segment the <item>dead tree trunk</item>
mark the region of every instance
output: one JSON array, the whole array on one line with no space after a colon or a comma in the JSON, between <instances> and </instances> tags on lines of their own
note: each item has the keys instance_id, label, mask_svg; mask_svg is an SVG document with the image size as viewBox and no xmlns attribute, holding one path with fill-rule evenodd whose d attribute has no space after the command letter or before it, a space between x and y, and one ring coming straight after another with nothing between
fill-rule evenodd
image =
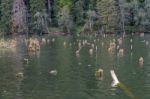
<instances>
[{"instance_id":1,"label":"dead tree trunk","mask_svg":"<svg viewBox=\"0 0 150 99\"><path fill-rule=\"evenodd\" d=\"M13 14L12 17L12 23L13 31L16 32L20 32L18 33L22 32L20 33L27 32L27 9L23 0L14 0L12 14Z\"/></svg>"},{"instance_id":2,"label":"dead tree trunk","mask_svg":"<svg viewBox=\"0 0 150 99\"><path fill-rule=\"evenodd\" d=\"M48 6L48 13L51 14L51 4L50 0L47 0Z\"/></svg>"}]
</instances>

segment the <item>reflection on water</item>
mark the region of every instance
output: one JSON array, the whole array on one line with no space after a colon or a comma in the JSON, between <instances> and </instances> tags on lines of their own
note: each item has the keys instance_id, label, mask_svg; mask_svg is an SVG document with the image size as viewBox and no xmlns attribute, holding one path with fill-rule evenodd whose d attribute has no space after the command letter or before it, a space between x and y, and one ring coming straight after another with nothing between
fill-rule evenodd
<instances>
[{"instance_id":1,"label":"reflection on water","mask_svg":"<svg viewBox=\"0 0 150 99\"><path fill-rule=\"evenodd\" d=\"M40 43L40 51L36 52L32 52L28 51L26 44L27 44L27 39L17 38L17 45L15 51L7 50L0 50L0 99L127 99L129 98L124 92L119 89L111 87L112 79L110 75L110 70L115 69L117 75L119 80L125 84L138 99L150 99L150 44L147 42L150 42L150 36L145 34L145 37L133 36L128 35L122 42L120 37L116 38L112 36L92 38L93 37L77 37L79 38L69 36L65 37L50 37L46 36L38 39ZM103 69L103 80L96 79L95 75L95 71L99 69L99 68ZM139 58L143 56L144 62L143 66L139 66ZM58 73L55 75L51 74L52 70ZM24 63L24 59L28 59L28 63ZM17 74L22 75L21 78L16 77ZM119 51L120 48L123 52ZM117 45L113 45L114 42ZM113 52L112 54L108 51ZM116 49L112 48L115 47Z\"/></svg>"}]
</instances>

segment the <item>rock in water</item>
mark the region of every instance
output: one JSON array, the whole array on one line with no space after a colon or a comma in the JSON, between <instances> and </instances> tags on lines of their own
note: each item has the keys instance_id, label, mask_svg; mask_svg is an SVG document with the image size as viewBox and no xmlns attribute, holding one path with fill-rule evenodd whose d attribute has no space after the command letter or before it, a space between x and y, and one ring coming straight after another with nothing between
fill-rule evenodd
<instances>
[{"instance_id":1,"label":"rock in water","mask_svg":"<svg viewBox=\"0 0 150 99\"><path fill-rule=\"evenodd\" d=\"M52 70L48 72L52 75L56 75L55 76L58 74L57 70Z\"/></svg>"}]
</instances>

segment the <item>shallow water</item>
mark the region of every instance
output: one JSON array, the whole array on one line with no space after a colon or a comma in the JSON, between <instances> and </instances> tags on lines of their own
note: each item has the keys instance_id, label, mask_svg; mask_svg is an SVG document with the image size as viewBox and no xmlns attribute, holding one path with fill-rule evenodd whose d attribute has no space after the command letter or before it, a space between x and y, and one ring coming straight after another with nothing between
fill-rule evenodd
<instances>
[{"instance_id":1,"label":"shallow water","mask_svg":"<svg viewBox=\"0 0 150 99\"><path fill-rule=\"evenodd\" d=\"M46 36L42 37L47 39L45 40L50 40L50 42L44 43L41 42L41 48L40 52L34 53L29 53L26 48L24 39L17 38L17 47L15 51L9 50L0 49L0 99L131 99L120 89L111 87L112 79L110 75L110 70L114 69L117 75L119 80L126 85L135 96L139 99L150 99L150 39L150 35L145 35L145 37L140 37L137 35L133 36L129 35L124 38L123 44L120 47L124 48L125 52L123 57L119 57L116 52L113 54L109 54L107 50L109 45L110 40L113 40L114 36L100 37L95 38L93 37L74 37L68 36L52 37ZM103 80L97 80L95 76L95 71L101 67L104 71L104 76ZM82 46L78 55L75 54L78 49L78 42L86 39L89 43L89 45ZM141 56L144 58L144 62L143 66L140 66L138 61ZM89 53L89 49L92 49L91 44L95 45L93 49L95 51L91 56ZM23 78L17 78L16 75L18 73L23 73ZM22 62L25 58L29 60L29 64ZM54 70L58 73L55 75L49 73L49 72ZM131 51L131 44L130 39L133 38L132 44L133 48ZM54 42L51 42L52 38L56 38ZM97 50L96 52L95 46L97 46ZM41 41L40 37L37 38ZM149 44L146 44L147 41Z\"/></svg>"}]
</instances>

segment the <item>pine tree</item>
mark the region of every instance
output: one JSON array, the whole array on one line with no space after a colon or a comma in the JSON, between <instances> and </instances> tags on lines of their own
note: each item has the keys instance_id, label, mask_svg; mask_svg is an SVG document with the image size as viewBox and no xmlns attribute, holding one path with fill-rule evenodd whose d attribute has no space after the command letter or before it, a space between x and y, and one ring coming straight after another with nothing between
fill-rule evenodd
<instances>
[{"instance_id":1,"label":"pine tree","mask_svg":"<svg viewBox=\"0 0 150 99\"><path fill-rule=\"evenodd\" d=\"M87 10L87 18L85 23L83 27L83 30L81 31L85 32L86 31L92 33L94 31L94 27L96 23L97 20L96 20L98 17L97 13L93 10L89 10L88 12Z\"/></svg>"},{"instance_id":2,"label":"pine tree","mask_svg":"<svg viewBox=\"0 0 150 99\"><path fill-rule=\"evenodd\" d=\"M44 10L46 10L46 6L44 5L46 5L46 1L44 0L30 0L29 4L30 2L30 14L31 18L30 23L30 30L31 28L32 32L36 32L41 33L46 32L48 31L44 29L47 29L47 25L45 25L47 21L45 20L45 16L46 18L48 17L44 15L46 15L46 11ZM42 18L39 18L40 17ZM42 23L39 23L40 22Z\"/></svg>"},{"instance_id":3,"label":"pine tree","mask_svg":"<svg viewBox=\"0 0 150 99\"><path fill-rule=\"evenodd\" d=\"M30 0L30 12L32 16L34 16L36 12L42 12L44 8L45 9L47 8L45 7L46 1L45 0Z\"/></svg>"},{"instance_id":4,"label":"pine tree","mask_svg":"<svg viewBox=\"0 0 150 99\"><path fill-rule=\"evenodd\" d=\"M64 6L68 6L68 9L70 9L71 5L71 0L59 0L58 3L59 8L63 8Z\"/></svg>"},{"instance_id":5,"label":"pine tree","mask_svg":"<svg viewBox=\"0 0 150 99\"><path fill-rule=\"evenodd\" d=\"M145 27L146 31L150 31L150 0L145 0L144 4L145 4L144 8L146 12L145 19Z\"/></svg>"},{"instance_id":6,"label":"pine tree","mask_svg":"<svg viewBox=\"0 0 150 99\"><path fill-rule=\"evenodd\" d=\"M72 18L70 14L70 10L68 6L67 5L65 6L59 11L58 16L58 23L60 27L61 27L64 32L71 33L72 27L73 27L73 23Z\"/></svg>"},{"instance_id":7,"label":"pine tree","mask_svg":"<svg viewBox=\"0 0 150 99\"><path fill-rule=\"evenodd\" d=\"M0 21L1 19L1 8L0 10ZM1 6L1 0L0 1L0 8Z\"/></svg>"},{"instance_id":8,"label":"pine tree","mask_svg":"<svg viewBox=\"0 0 150 99\"><path fill-rule=\"evenodd\" d=\"M147 14L146 16L147 11L145 7L146 7L146 1L144 0L132 0L129 2L124 3L125 11L125 23L127 28L126 29L132 32L134 32L145 31L146 27L147 26L149 22L148 23Z\"/></svg>"},{"instance_id":9,"label":"pine tree","mask_svg":"<svg viewBox=\"0 0 150 99\"><path fill-rule=\"evenodd\" d=\"M118 17L117 9L115 5L115 1L113 0L106 0L108 1L104 0L97 0L97 5L96 5L99 16L100 14L101 19L101 23L103 28L105 32L115 32L115 31L118 27L117 28L118 23L117 25L118 20L117 15Z\"/></svg>"},{"instance_id":10,"label":"pine tree","mask_svg":"<svg viewBox=\"0 0 150 99\"><path fill-rule=\"evenodd\" d=\"M79 25L83 24L84 20L84 13L85 13L83 9L83 4L84 6L83 1L84 0L80 0L76 1L76 0L72 2L71 13L72 16L74 21L77 25Z\"/></svg>"},{"instance_id":11,"label":"pine tree","mask_svg":"<svg viewBox=\"0 0 150 99\"><path fill-rule=\"evenodd\" d=\"M45 4L46 8L46 9L48 17L48 26L54 27L52 26L58 26L57 20L58 8L58 2L60 1L56 0L46 0L46 6Z\"/></svg>"},{"instance_id":12,"label":"pine tree","mask_svg":"<svg viewBox=\"0 0 150 99\"><path fill-rule=\"evenodd\" d=\"M12 24L11 19L12 10L13 0L1 0L1 6L0 4L1 13L1 17L0 24L1 22L0 27L0 31L4 33L10 33L11 31L11 22Z\"/></svg>"},{"instance_id":13,"label":"pine tree","mask_svg":"<svg viewBox=\"0 0 150 99\"><path fill-rule=\"evenodd\" d=\"M71 33L71 32L73 25L73 19L71 15L71 10L70 12L72 5L72 1L70 0L59 0L58 3L58 24L60 28L61 28L63 32Z\"/></svg>"}]
</instances>

